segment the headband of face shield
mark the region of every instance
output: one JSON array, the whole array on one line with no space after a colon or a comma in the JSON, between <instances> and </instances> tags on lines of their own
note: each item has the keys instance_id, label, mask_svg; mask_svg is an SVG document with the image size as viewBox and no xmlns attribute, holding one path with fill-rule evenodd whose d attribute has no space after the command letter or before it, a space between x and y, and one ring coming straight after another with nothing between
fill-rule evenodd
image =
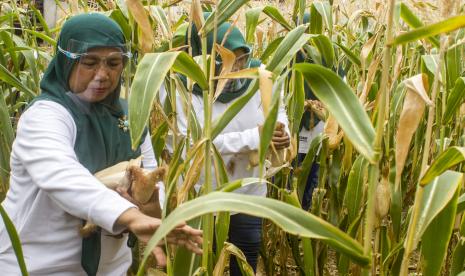
<instances>
[{"instance_id":1,"label":"headband of face shield","mask_svg":"<svg viewBox=\"0 0 465 276\"><path fill-rule=\"evenodd\" d=\"M115 77L120 80L124 88L128 89L130 86L131 72L133 67L132 56L129 43L116 45L94 45L86 42L70 39L65 49L59 46L57 51L66 57L65 62L66 71L71 72L73 69L78 78L90 78L100 70L104 70L113 77Z\"/></svg>"}]
</instances>

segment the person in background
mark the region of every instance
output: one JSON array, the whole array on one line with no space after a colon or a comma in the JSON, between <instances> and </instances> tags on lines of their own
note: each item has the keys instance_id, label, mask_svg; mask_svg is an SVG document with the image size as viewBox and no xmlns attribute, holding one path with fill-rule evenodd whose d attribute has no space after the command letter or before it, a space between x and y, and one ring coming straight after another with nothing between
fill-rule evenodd
<instances>
[{"instance_id":1,"label":"person in background","mask_svg":"<svg viewBox=\"0 0 465 276\"><path fill-rule=\"evenodd\" d=\"M229 181L251 177L259 177L258 167L249 167L249 155L258 149L260 141L260 129L264 122L260 93L258 90L240 112L236 115L219 135L214 139L213 144L221 155L227 170ZM257 266L258 254L261 244L262 219L244 214L232 214L230 218L229 235L229 241L238 247L244 254L248 262L255 272ZM218 26L216 43L233 52L236 56L233 71L260 66L261 61L251 58L251 48L247 45L243 36L239 29L227 22ZM231 104L246 92L251 83L251 79L231 79L226 84L218 98L213 104L212 111L212 121L222 115ZM272 138L272 143L276 149L283 149L288 147L290 143L287 114L281 103L278 114L278 122ZM201 88L195 84L193 89L192 102L192 107L201 126L204 126L204 117L203 94ZM176 109L179 132L185 136L187 132L187 121L181 97L177 95L176 102ZM265 184L252 184L240 188L234 191L236 193L259 196L266 196L267 188ZM194 26L192 27L191 38L192 56L202 55L201 41ZM236 259L232 256L230 262L230 276L242 275ZM213 34L208 34L207 39L207 54L210 54L213 46ZM168 97L163 87L160 91L160 100L163 105ZM217 73L221 70L222 62L216 59ZM203 174L197 183L204 183ZM213 190L217 185L214 176L213 178ZM196 184L196 189L200 190L200 185Z\"/></svg>"},{"instance_id":2,"label":"person in background","mask_svg":"<svg viewBox=\"0 0 465 276\"><path fill-rule=\"evenodd\" d=\"M144 206L136 206L116 192L107 188L92 175L96 172L142 155L145 168L152 169L157 166L154 158L149 134L139 147L132 151L126 120L125 102L120 100L121 76L130 56L120 27L112 20L102 14L92 13L78 15L68 19L62 28L57 44L56 53L41 81L41 93L29 106L19 120L16 138L12 146L10 188L2 205L11 218L19 235L28 272L32 275L125 275L131 263L131 251L127 244L127 231L131 231L141 242L147 242L161 223L160 219L143 214L138 208L150 209L148 205L159 205L159 199L155 198ZM5 225L0 221L0 275L20 275L19 267ZM181 224L167 237L167 241L174 244L183 244L192 251L200 254L201 232ZM87 238L80 237L79 230L86 219L102 228ZM157 247L154 251L158 264L163 265L166 261L163 251ZM161 186L158 193L163 199L163 191ZM127 192L121 191L132 201Z\"/></svg>"}]
</instances>

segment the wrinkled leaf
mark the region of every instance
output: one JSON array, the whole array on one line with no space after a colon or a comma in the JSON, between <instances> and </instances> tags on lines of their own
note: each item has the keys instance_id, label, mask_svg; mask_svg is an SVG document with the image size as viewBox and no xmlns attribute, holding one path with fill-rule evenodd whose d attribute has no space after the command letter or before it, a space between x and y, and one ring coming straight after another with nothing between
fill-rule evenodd
<instances>
[{"instance_id":1,"label":"wrinkled leaf","mask_svg":"<svg viewBox=\"0 0 465 276\"><path fill-rule=\"evenodd\" d=\"M144 266L153 249L159 242L164 237L181 222L189 220L195 217L214 212L225 211L238 212L269 219L288 233L305 237L319 239L333 247L338 251L351 257L353 261L364 266L369 264L370 260L369 257L364 255L362 246L357 242L339 229L318 217L308 213L303 210L273 199L254 196L219 192L213 192L207 195L202 196L178 206L163 222L150 240L144 252L144 257L139 268L138 275L143 275Z\"/></svg>"},{"instance_id":2,"label":"wrinkled leaf","mask_svg":"<svg viewBox=\"0 0 465 276\"><path fill-rule=\"evenodd\" d=\"M464 161L465 161L465 148L461 147L450 147L439 155L430 166L425 173L422 178L420 182L421 185L425 186L435 178L453 166Z\"/></svg>"},{"instance_id":3,"label":"wrinkled leaf","mask_svg":"<svg viewBox=\"0 0 465 276\"><path fill-rule=\"evenodd\" d=\"M319 65L313 64L297 64L293 67L302 73L305 79L312 89L314 93L336 119L344 133L354 146L365 158L371 162L375 162L375 153L373 147L375 132L370 120L367 114L354 93L340 77L330 70Z\"/></svg>"},{"instance_id":4,"label":"wrinkled leaf","mask_svg":"<svg viewBox=\"0 0 465 276\"><path fill-rule=\"evenodd\" d=\"M426 75L420 74L406 80L405 83L407 90L402 111L399 120L396 136L396 188L397 190L400 184L400 180L406 159L409 152L410 144L412 138L423 116L425 105L431 105L432 103L429 99L426 91L428 86L427 82Z\"/></svg>"}]
</instances>

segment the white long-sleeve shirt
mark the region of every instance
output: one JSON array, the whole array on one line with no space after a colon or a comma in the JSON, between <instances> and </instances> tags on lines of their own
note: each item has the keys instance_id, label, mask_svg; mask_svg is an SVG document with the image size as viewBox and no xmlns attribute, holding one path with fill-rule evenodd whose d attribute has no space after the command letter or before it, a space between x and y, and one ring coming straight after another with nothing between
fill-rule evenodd
<instances>
[{"instance_id":1,"label":"white long-sleeve shirt","mask_svg":"<svg viewBox=\"0 0 465 276\"><path fill-rule=\"evenodd\" d=\"M109 235L121 233L124 229L115 224L116 220L124 211L135 206L113 191L104 186L83 166L79 163L74 151L74 146L77 130L73 119L69 112L60 104L50 101L38 101L20 117L16 138L13 144L11 156L11 165L10 188L2 205L14 223L21 241L26 265L30 275L64 276L69 275L86 275L81 266L81 256L82 240L78 232L84 219L92 222L102 227L101 244L101 254L98 275L125 275L131 263L131 253L127 245L127 235L119 239ZM7 232L0 219L0 275L20 275L19 267ZM141 146L144 166L149 169L157 166L152 149L149 136ZM164 198L163 187L160 187L160 197Z\"/></svg>"},{"instance_id":2,"label":"white long-sleeve shirt","mask_svg":"<svg viewBox=\"0 0 465 276\"><path fill-rule=\"evenodd\" d=\"M257 91L238 114L234 117L219 135L214 139L213 143L221 155L228 173L229 181L251 177L259 177L259 171L258 167L249 167L249 154L253 151L258 150L260 142L259 125L263 125L264 121L263 111L261 101L260 91ZM186 136L187 131L187 121L184 108L182 97L177 92L176 105L176 110L179 134ZM192 94L192 107L202 128L204 125L204 109L203 96ZM266 184L251 184L233 191L237 193L262 196L266 195ZM221 116L234 101L234 100L227 103L215 102L212 107L212 121ZM285 125L285 129L289 135L287 114L282 103L279 108L277 120ZM164 103L166 96L165 86L162 86L159 93L160 101ZM195 188L199 189L199 185L204 184L204 177L203 172ZM214 190L216 186L215 176L213 177L212 185Z\"/></svg>"}]
</instances>

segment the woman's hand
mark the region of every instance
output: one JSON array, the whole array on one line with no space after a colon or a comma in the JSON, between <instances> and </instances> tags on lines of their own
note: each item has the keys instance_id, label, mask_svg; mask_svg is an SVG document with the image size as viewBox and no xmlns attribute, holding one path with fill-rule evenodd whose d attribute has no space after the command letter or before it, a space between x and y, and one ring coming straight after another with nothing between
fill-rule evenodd
<instances>
[{"instance_id":1,"label":"woman's hand","mask_svg":"<svg viewBox=\"0 0 465 276\"><path fill-rule=\"evenodd\" d=\"M147 243L161 224L161 219L155 218L145 215L135 208L131 208L122 213L115 223L126 226L128 230L135 234L140 241ZM169 244L180 245L184 246L189 250L197 254L201 254L203 250L199 247L202 243L202 231L192 228L184 223L179 225L168 234L165 238ZM152 252L154 255L159 266L166 266L166 257L161 247L157 245Z\"/></svg>"},{"instance_id":2,"label":"woman's hand","mask_svg":"<svg viewBox=\"0 0 465 276\"><path fill-rule=\"evenodd\" d=\"M289 136L285 130L284 124L280 123L282 122L277 122L273 134L272 140L271 142L275 149L278 150L287 148L290 144L290 140ZM259 126L259 132L261 133L263 130L263 126Z\"/></svg>"}]
</instances>

